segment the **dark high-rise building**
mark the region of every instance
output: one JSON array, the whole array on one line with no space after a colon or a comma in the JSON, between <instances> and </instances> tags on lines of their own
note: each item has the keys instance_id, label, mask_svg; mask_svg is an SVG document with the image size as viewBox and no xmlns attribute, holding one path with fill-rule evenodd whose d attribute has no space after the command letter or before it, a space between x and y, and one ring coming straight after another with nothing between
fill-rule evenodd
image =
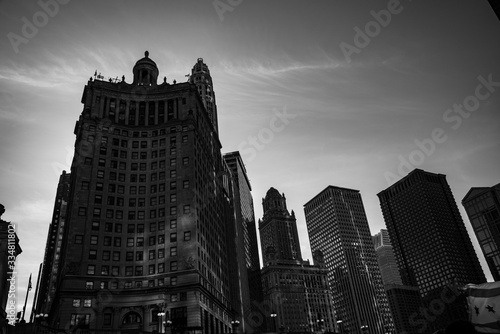
<instances>
[{"instance_id":1,"label":"dark high-rise building","mask_svg":"<svg viewBox=\"0 0 500 334\"><path fill-rule=\"evenodd\" d=\"M229 264L234 262L234 252L228 243L235 217L230 173L220 153L221 145L218 137L216 109L211 80L206 64L199 57L188 82L170 84L164 79L162 83L157 82L159 70L147 52L133 67L133 82L102 80L101 75L89 80L82 95L83 111L75 127L75 153L71 169L71 182L61 249L60 270L48 320L52 327L66 328L115 329L137 333L154 331L165 332L164 324L170 325L171 332L198 331L209 334L230 332L232 320L241 318L232 285L241 283L231 281Z\"/></svg>"},{"instance_id":2,"label":"dark high-rise building","mask_svg":"<svg viewBox=\"0 0 500 334\"><path fill-rule=\"evenodd\" d=\"M462 286L468 283L484 283L485 278L445 176L416 169L402 179L378 194L383 214L398 264L403 284L418 287L426 310L413 318L413 323L422 323L417 329L431 331L445 327L449 323L459 318L468 319L464 301L453 294L453 287Z\"/></svg>"},{"instance_id":3,"label":"dark high-rise building","mask_svg":"<svg viewBox=\"0 0 500 334\"><path fill-rule=\"evenodd\" d=\"M304 205L305 214L312 252L319 250L323 253L333 297L337 318L341 320L340 329L343 333L356 333L360 334L364 332L383 334L394 330L394 326L382 280L368 223L359 191L339 187L329 186Z\"/></svg>"},{"instance_id":4,"label":"dark high-rise building","mask_svg":"<svg viewBox=\"0 0 500 334\"><path fill-rule=\"evenodd\" d=\"M47 314L52 306L58 282L61 278L60 274L61 270L60 263L61 253L61 249L63 241L68 201L70 193L70 181L71 174L64 172L60 176L56 194L52 219L49 228L44 258L42 265L41 277L39 279L40 284L36 293L37 297L35 301L34 310L34 314Z\"/></svg>"},{"instance_id":5,"label":"dark high-rise building","mask_svg":"<svg viewBox=\"0 0 500 334\"><path fill-rule=\"evenodd\" d=\"M294 212L290 215L286 206L286 200L285 196L280 194L276 189L271 187L268 191L265 198L262 200L264 216L259 222L259 227L261 243L261 248L264 255L268 248L272 247L278 258L285 260L302 260L301 252ZM264 265L267 259L264 256Z\"/></svg>"},{"instance_id":6,"label":"dark high-rise building","mask_svg":"<svg viewBox=\"0 0 500 334\"><path fill-rule=\"evenodd\" d=\"M462 203L466 211L483 253L494 280L500 282L500 183L492 187L477 187L471 188L462 201Z\"/></svg>"},{"instance_id":7,"label":"dark high-rise building","mask_svg":"<svg viewBox=\"0 0 500 334\"><path fill-rule=\"evenodd\" d=\"M19 240L16 233L17 229L15 224L13 223L2 220L1 217L5 211L5 207L0 203L0 333L10 333L8 329L9 325L15 325L17 316L16 305L19 305L19 301L11 296L16 293L17 272L15 268L17 256L21 254L22 250L19 244Z\"/></svg>"},{"instance_id":8,"label":"dark high-rise building","mask_svg":"<svg viewBox=\"0 0 500 334\"><path fill-rule=\"evenodd\" d=\"M373 240L380 270L383 284L385 285L390 284L402 285L401 277L400 277L398 268L390 240L387 230L383 229L380 232L373 236Z\"/></svg>"},{"instance_id":9,"label":"dark high-rise building","mask_svg":"<svg viewBox=\"0 0 500 334\"><path fill-rule=\"evenodd\" d=\"M262 312L257 306L262 302L262 283L260 273L260 267L253 199L251 193L251 185L248 178L245 166L240 154L238 151L224 154L223 158L231 171L234 185L234 202L236 218L235 233L236 241L234 250L237 254L235 267L242 283L241 291L242 299L242 307L244 316L241 320L240 326L244 332L252 332L264 329L264 322L260 323L251 317L250 314L259 314L259 319L264 319Z\"/></svg>"},{"instance_id":10,"label":"dark high-rise building","mask_svg":"<svg viewBox=\"0 0 500 334\"><path fill-rule=\"evenodd\" d=\"M327 271L321 251L314 251L314 265L310 265L309 261L302 260L294 211L290 214L287 209L285 196L280 194L275 188L270 188L263 200L264 215L259 223L261 242L264 255L264 265L262 269L262 280L264 300L262 309L267 312L268 332L307 333L318 332L335 332L336 326L332 296L328 282Z\"/></svg>"}]
</instances>

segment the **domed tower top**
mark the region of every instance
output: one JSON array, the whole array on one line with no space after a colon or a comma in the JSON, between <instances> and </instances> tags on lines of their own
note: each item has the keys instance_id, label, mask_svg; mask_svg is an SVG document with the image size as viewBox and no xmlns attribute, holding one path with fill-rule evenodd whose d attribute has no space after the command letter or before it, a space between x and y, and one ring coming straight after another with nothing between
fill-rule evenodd
<instances>
[{"instance_id":1,"label":"domed tower top","mask_svg":"<svg viewBox=\"0 0 500 334\"><path fill-rule=\"evenodd\" d=\"M133 69L134 78L133 85L152 86L157 86L157 79L159 72L156 64L153 60L149 58L149 52L145 50L145 57L137 61Z\"/></svg>"},{"instance_id":2,"label":"domed tower top","mask_svg":"<svg viewBox=\"0 0 500 334\"><path fill-rule=\"evenodd\" d=\"M277 189L272 187L267 191L266 196L263 200L263 204L264 216L272 212L281 214L289 216L286 204L286 199L284 194L280 195Z\"/></svg>"}]
</instances>

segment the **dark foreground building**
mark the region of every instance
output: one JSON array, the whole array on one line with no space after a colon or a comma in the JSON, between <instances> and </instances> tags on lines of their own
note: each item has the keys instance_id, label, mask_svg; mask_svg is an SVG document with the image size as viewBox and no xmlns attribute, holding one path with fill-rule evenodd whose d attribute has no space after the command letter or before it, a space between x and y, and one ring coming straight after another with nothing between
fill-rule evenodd
<instances>
[{"instance_id":1,"label":"dark foreground building","mask_svg":"<svg viewBox=\"0 0 500 334\"><path fill-rule=\"evenodd\" d=\"M105 80L98 76L88 81L82 96L83 110L74 130L76 137L74 159L71 168L70 187L61 247L59 270L55 284L48 283L49 277L44 277L40 285L54 288L51 304L36 306L47 309L49 325L54 328L69 329L113 330L117 333L182 332L214 334L231 332L231 321L241 321L241 297L234 295L234 288L229 265L236 253L228 246L235 244L234 236L229 235L234 229L235 219L233 195L234 187L230 169L222 158L217 126L217 114L210 72L201 58L195 63L188 82L168 84L165 79L158 84L158 68L147 52L133 67L133 82ZM247 331L241 326L238 331Z\"/></svg>"},{"instance_id":2,"label":"dark foreground building","mask_svg":"<svg viewBox=\"0 0 500 334\"><path fill-rule=\"evenodd\" d=\"M416 330L422 333L444 328L456 319L469 319L464 299L459 296L458 288L470 283L478 284L486 281L470 239L457 207L445 175L432 173L416 169L402 179L378 194L383 214L400 271L403 284L418 287L424 307L420 313L415 315L412 322Z\"/></svg>"},{"instance_id":3,"label":"dark foreground building","mask_svg":"<svg viewBox=\"0 0 500 334\"><path fill-rule=\"evenodd\" d=\"M462 201L462 203L466 211L483 253L494 280L500 282L500 183L492 187L477 187L471 188Z\"/></svg>"}]
</instances>

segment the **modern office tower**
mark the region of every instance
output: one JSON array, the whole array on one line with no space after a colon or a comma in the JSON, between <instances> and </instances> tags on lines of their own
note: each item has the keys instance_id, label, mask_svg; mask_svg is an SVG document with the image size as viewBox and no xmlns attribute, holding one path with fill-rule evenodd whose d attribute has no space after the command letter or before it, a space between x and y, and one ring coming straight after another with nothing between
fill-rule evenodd
<instances>
[{"instance_id":1,"label":"modern office tower","mask_svg":"<svg viewBox=\"0 0 500 334\"><path fill-rule=\"evenodd\" d=\"M391 284L402 285L402 283L398 268L390 240L389 235L386 229L382 229L380 232L373 236L373 240L379 266L381 274L383 284L386 285Z\"/></svg>"},{"instance_id":2,"label":"modern office tower","mask_svg":"<svg viewBox=\"0 0 500 334\"><path fill-rule=\"evenodd\" d=\"M382 280L369 227L360 193L356 190L332 186L329 186L304 205L306 221L312 251L321 250L324 255L330 285L332 290L337 319L341 321L340 330L344 333L362 333L366 330L370 333L384 333L393 331L394 326Z\"/></svg>"},{"instance_id":3,"label":"modern office tower","mask_svg":"<svg viewBox=\"0 0 500 334\"><path fill-rule=\"evenodd\" d=\"M17 236L17 226L13 223L2 220L1 217L5 211L5 207L0 203L0 333L9 333L8 326L16 323L16 317L17 313L16 306L20 302L11 296L11 295L16 293L18 285L15 283L18 279L17 274L15 269L17 256L21 254L22 250L19 244L19 240ZM9 300L14 301L15 304L8 303Z\"/></svg>"},{"instance_id":4,"label":"modern office tower","mask_svg":"<svg viewBox=\"0 0 500 334\"><path fill-rule=\"evenodd\" d=\"M61 250L63 239L63 233L66 221L67 208L70 192L70 188L71 174L63 171L59 179L54 206L53 214L48 233L44 259L42 265L41 277L39 279L40 284L36 293L37 297L34 303L34 314L47 314L52 306L57 285L57 281L60 276L61 267L60 266Z\"/></svg>"},{"instance_id":5,"label":"modern office tower","mask_svg":"<svg viewBox=\"0 0 500 334\"><path fill-rule=\"evenodd\" d=\"M280 194L275 188L270 188L263 200L264 213L263 219L259 221L261 242L264 254L264 265L262 269L262 275L264 302L261 307L266 316L268 327L267 332L301 332L314 333L335 332L336 326L332 296L328 283L327 270L324 264L323 254L319 251L314 252L314 265L310 265L309 261L303 261L301 256L295 217L294 213L290 214L287 209L285 196Z\"/></svg>"},{"instance_id":6,"label":"modern office tower","mask_svg":"<svg viewBox=\"0 0 500 334\"><path fill-rule=\"evenodd\" d=\"M231 302L231 285L229 268L234 252L228 248L229 232L225 227L234 223L234 208L231 195L232 181L221 154L214 106L211 120L195 83L196 73L209 70L200 58L194 66L191 81L171 84L157 81L159 70L147 52L133 67L133 82L104 80L100 75L88 81L82 96L83 111L75 127L75 153L71 169L71 184L61 254L60 273L48 320L52 327L67 328L114 329L136 333L156 331L165 332L202 331L209 334L231 331L231 321L241 316Z\"/></svg>"},{"instance_id":7,"label":"modern office tower","mask_svg":"<svg viewBox=\"0 0 500 334\"><path fill-rule=\"evenodd\" d=\"M477 187L471 188L462 201L462 203L466 211L472 226L480 245L488 266L495 281L500 281L500 183L492 187Z\"/></svg>"},{"instance_id":8,"label":"modern office tower","mask_svg":"<svg viewBox=\"0 0 500 334\"><path fill-rule=\"evenodd\" d=\"M247 315L241 321L240 327L243 332L251 332L263 330L264 324L257 325L258 322L253 321L248 315L252 314L263 316L262 311L257 307L262 301L262 286L257 238L253 200L251 193L251 185L248 178L245 166L240 153L236 152L226 153L223 157L232 173L233 182L235 186L234 197L234 201L236 217L236 237L237 247L234 248L237 255L237 266L242 284L243 314Z\"/></svg>"},{"instance_id":9,"label":"modern office tower","mask_svg":"<svg viewBox=\"0 0 500 334\"><path fill-rule=\"evenodd\" d=\"M393 247L403 283L407 285L418 287L425 307L429 313L421 314L414 318L415 322L424 322L427 330L445 328L447 324L454 320L468 317L462 298L450 298L450 292L454 287L472 283L476 284L485 282L485 278L445 176L416 169L402 179L378 194L383 214Z\"/></svg>"}]
</instances>

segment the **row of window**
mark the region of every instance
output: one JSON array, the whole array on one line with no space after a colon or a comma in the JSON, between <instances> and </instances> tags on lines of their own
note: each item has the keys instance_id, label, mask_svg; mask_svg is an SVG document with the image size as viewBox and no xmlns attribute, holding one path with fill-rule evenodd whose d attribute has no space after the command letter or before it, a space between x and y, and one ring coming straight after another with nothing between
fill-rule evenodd
<instances>
[{"instance_id":1,"label":"row of window","mask_svg":"<svg viewBox=\"0 0 500 334\"><path fill-rule=\"evenodd\" d=\"M109 232L122 233L123 229L123 223L114 223L106 222L104 225L104 231ZM127 233L140 233L138 234L144 233L145 229L145 224L128 224L127 229ZM165 224L164 220L159 222L153 222L149 223L149 232L164 231L165 229ZM92 224L91 230L96 231L100 230L101 223L98 221L93 221ZM174 229L177 228L177 220L173 218L170 222L170 229Z\"/></svg>"},{"instance_id":2,"label":"row of window","mask_svg":"<svg viewBox=\"0 0 500 334\"><path fill-rule=\"evenodd\" d=\"M165 284L165 280L167 280L167 285L173 286L177 285L177 278L178 277L174 276L172 277L162 278L155 280L148 280L148 287L154 287L155 285L155 281L157 282L157 286L164 286ZM110 281L112 282L105 281L101 281L99 285L100 290L101 289L117 289L119 288L118 281ZM86 281L85 289L90 290L94 289L94 282L92 281ZM124 288L127 283L131 284L131 282L124 282Z\"/></svg>"},{"instance_id":3,"label":"row of window","mask_svg":"<svg viewBox=\"0 0 500 334\"><path fill-rule=\"evenodd\" d=\"M128 211L128 220L142 220L146 219L145 211ZM111 219L115 218L118 219L123 219L123 211L121 210L106 209L106 218ZM164 217L166 212L166 208L160 208L158 209L153 209L149 211L149 218L153 219L157 217ZM92 217L96 218L100 218L102 213L102 209L98 207L93 209ZM87 207L79 207L78 214L80 216L87 216ZM182 214L191 214L191 209L189 204L183 206ZM169 208L169 215L177 215L177 207L173 206Z\"/></svg>"},{"instance_id":4,"label":"row of window","mask_svg":"<svg viewBox=\"0 0 500 334\"><path fill-rule=\"evenodd\" d=\"M100 276L109 276L110 274L113 276L120 276L120 266L113 266L105 265L101 265ZM124 272L125 276L144 276L144 266L126 266ZM165 273L165 263L159 263L157 264L152 264L147 267L148 271L147 275L150 275L158 273ZM93 264L89 264L87 267L87 275L96 275L96 270L97 266ZM170 261L170 272L177 271L178 269L178 261Z\"/></svg>"},{"instance_id":5,"label":"row of window","mask_svg":"<svg viewBox=\"0 0 500 334\"><path fill-rule=\"evenodd\" d=\"M135 243L136 247L144 247L144 237L138 237L134 238L132 237L127 239L127 247L133 247ZM164 244L166 236L162 235L157 236L159 237L153 236L149 237L149 246L154 246L156 243L157 237L158 239L158 244ZM99 237L96 235L90 235L90 245L97 245ZM104 246L111 246L112 237L108 236L104 236L103 243ZM74 244L82 244L84 236L80 234L76 234ZM191 231L184 231L184 241L191 241ZM121 237L114 237L114 241L113 245L117 247L121 247ZM177 232L170 233L170 242L177 242Z\"/></svg>"},{"instance_id":6,"label":"row of window","mask_svg":"<svg viewBox=\"0 0 500 334\"><path fill-rule=\"evenodd\" d=\"M132 137L136 138L141 137L145 138L150 137L156 137L160 135L162 136L168 134L165 128L157 130L149 131L130 131L125 129L113 128L112 134L119 135L127 137ZM90 124L88 128L89 131L94 132L98 129L101 132L101 128L99 125L96 129L95 125ZM102 132L106 133L111 133L109 126L102 126ZM169 128L169 133L174 133L178 132L178 128L174 126ZM189 130L189 125L182 125L182 132L185 132Z\"/></svg>"},{"instance_id":7,"label":"row of window","mask_svg":"<svg viewBox=\"0 0 500 334\"><path fill-rule=\"evenodd\" d=\"M125 194L125 185L108 184L108 192L113 193ZM146 194L146 186L138 186L130 185L129 188L129 195ZM150 193L165 192L166 188L166 183L161 183L159 184L155 184L150 186ZM81 186L81 190L90 190L90 181L82 181ZM100 182L96 182L96 191L104 191L104 183ZM177 186L177 181L170 181L170 190L176 190ZM175 170L170 171L170 178L175 178L177 174ZM189 180L183 180L183 187L188 188L189 186ZM124 176L120 176L120 181L125 182L125 174L118 174Z\"/></svg>"}]
</instances>

